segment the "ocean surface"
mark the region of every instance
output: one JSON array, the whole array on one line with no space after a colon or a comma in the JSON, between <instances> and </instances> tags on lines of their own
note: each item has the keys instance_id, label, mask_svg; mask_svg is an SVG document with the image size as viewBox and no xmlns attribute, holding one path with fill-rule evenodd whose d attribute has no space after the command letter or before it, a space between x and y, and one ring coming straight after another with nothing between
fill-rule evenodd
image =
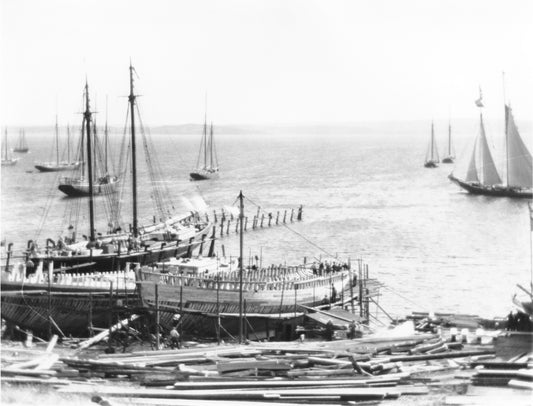
<instances>
[{"instance_id":1,"label":"ocean surface","mask_svg":"<svg viewBox=\"0 0 533 406\"><path fill-rule=\"evenodd\" d=\"M212 208L235 206L239 190L245 195L245 212L251 219L259 206L269 213L303 206L303 221L245 233L245 255L260 256L263 264L293 264L336 256L342 261L361 259L369 265L370 275L384 284L379 301L389 314L401 316L413 311L444 311L503 317L509 310L517 282L528 286L530 275L530 233L527 200L473 196L462 191L446 178L454 166L442 164L437 169L425 169L423 163L430 132L418 129L395 134L393 130L383 133L371 128L354 133L322 130L313 133L273 134L266 132L215 135L220 168L220 179L190 183L187 175L196 163L201 134L178 135L167 133L153 134L150 138L154 152L150 163L160 170L159 184L178 213L200 206L200 197ZM15 167L1 167L1 236L19 252L25 247L27 240L37 239L42 247L47 237L55 239L73 222L74 213L80 213L79 234L87 233L87 199L64 198L57 189L58 178L68 173L40 173L32 167L36 161L51 160L53 131L26 132L31 153L18 155L21 159ZM155 211L153 204L154 198L144 166L146 159L141 156L138 163L140 168L139 203L141 223L150 222ZM227 255L238 256L238 237L234 234L217 241L217 251L221 255L223 244ZM106 227L104 197L97 197L98 231L105 232ZM130 218L129 179L125 174L125 193L122 198L123 218ZM471 137L459 135L456 150L463 154ZM112 134L113 150L119 151L121 134ZM442 155L446 134L438 138ZM10 145L15 145L14 133Z\"/></svg>"}]
</instances>

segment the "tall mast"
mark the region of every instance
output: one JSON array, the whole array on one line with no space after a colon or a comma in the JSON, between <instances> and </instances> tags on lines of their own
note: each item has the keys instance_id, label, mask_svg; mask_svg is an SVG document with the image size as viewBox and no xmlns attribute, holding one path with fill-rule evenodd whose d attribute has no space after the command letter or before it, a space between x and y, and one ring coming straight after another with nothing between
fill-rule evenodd
<instances>
[{"instance_id":1,"label":"tall mast","mask_svg":"<svg viewBox=\"0 0 533 406\"><path fill-rule=\"evenodd\" d=\"M210 130L210 138L209 142L210 148L210 168L213 169L213 125L211 121Z\"/></svg>"},{"instance_id":2,"label":"tall mast","mask_svg":"<svg viewBox=\"0 0 533 406\"><path fill-rule=\"evenodd\" d=\"M106 94L106 115L104 133L104 151L105 155L104 159L104 165L105 174L109 173L108 172L108 121L107 123L108 117L108 97Z\"/></svg>"},{"instance_id":3,"label":"tall mast","mask_svg":"<svg viewBox=\"0 0 533 406\"><path fill-rule=\"evenodd\" d=\"M6 160L8 159L8 155L7 138L7 128L6 126L4 133L4 159Z\"/></svg>"},{"instance_id":4,"label":"tall mast","mask_svg":"<svg viewBox=\"0 0 533 406\"><path fill-rule=\"evenodd\" d=\"M55 131L56 153L56 163L58 167L59 165L59 146L58 127L58 117L56 113Z\"/></svg>"},{"instance_id":5,"label":"tall mast","mask_svg":"<svg viewBox=\"0 0 533 406\"><path fill-rule=\"evenodd\" d=\"M505 147L506 151L505 154L506 160L506 185L509 186L509 158L508 137L508 133L507 129L508 123L508 111L506 105L505 79L505 72L502 72L502 82L503 92L504 110L505 126L504 130L505 136Z\"/></svg>"},{"instance_id":6,"label":"tall mast","mask_svg":"<svg viewBox=\"0 0 533 406\"><path fill-rule=\"evenodd\" d=\"M68 123L67 126L67 164L70 164L70 128Z\"/></svg>"},{"instance_id":7,"label":"tall mast","mask_svg":"<svg viewBox=\"0 0 533 406\"><path fill-rule=\"evenodd\" d=\"M203 169L206 169L207 165L207 94L206 92L205 99L204 122L203 132L203 136L204 156L204 162Z\"/></svg>"},{"instance_id":8,"label":"tall mast","mask_svg":"<svg viewBox=\"0 0 533 406\"><path fill-rule=\"evenodd\" d=\"M132 156L132 181L133 215L133 225L132 223L133 231L133 236L136 237L138 236L137 203L137 191L136 168L136 158L135 135L135 125L134 112L136 96L133 92L133 71L134 69L130 61L130 93L128 98L130 106L131 120L131 134Z\"/></svg>"},{"instance_id":9,"label":"tall mast","mask_svg":"<svg viewBox=\"0 0 533 406\"><path fill-rule=\"evenodd\" d=\"M239 222L240 226L240 239L239 262L239 343L243 343L243 232L244 210L243 195L241 189L239 196L238 196L240 204Z\"/></svg>"},{"instance_id":10,"label":"tall mast","mask_svg":"<svg viewBox=\"0 0 533 406\"><path fill-rule=\"evenodd\" d=\"M432 121L431 130L431 161L435 160L434 159L433 155L434 143L434 125Z\"/></svg>"},{"instance_id":11,"label":"tall mast","mask_svg":"<svg viewBox=\"0 0 533 406\"><path fill-rule=\"evenodd\" d=\"M448 156L451 156L451 124L449 121L448 132Z\"/></svg>"},{"instance_id":12,"label":"tall mast","mask_svg":"<svg viewBox=\"0 0 533 406\"><path fill-rule=\"evenodd\" d=\"M88 84L86 80L85 91L85 101L86 109L84 113L84 122L86 130L87 144L87 161L88 171L89 193L89 205L90 227L90 241L95 241L94 218L93 186L92 161L91 134L91 116L92 114L90 110L89 100Z\"/></svg>"}]
</instances>

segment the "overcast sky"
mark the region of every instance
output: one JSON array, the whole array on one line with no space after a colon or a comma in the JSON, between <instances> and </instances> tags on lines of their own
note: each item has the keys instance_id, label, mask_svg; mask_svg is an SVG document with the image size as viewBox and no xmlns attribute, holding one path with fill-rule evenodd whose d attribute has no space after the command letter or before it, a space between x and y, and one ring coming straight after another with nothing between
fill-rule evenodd
<instances>
[{"instance_id":1,"label":"overcast sky","mask_svg":"<svg viewBox=\"0 0 533 406\"><path fill-rule=\"evenodd\" d=\"M208 91L208 114L218 124L317 123L341 123L380 120L426 120L451 117L477 117L473 101L477 97L478 85L482 86L489 117L502 118L502 71L506 72L507 95L513 104L517 121L530 119L533 108L533 2L528 0L471 0L420 1L380 0L357 1L317 0L84 0L1 0L1 87L0 92L2 125L52 125L57 111L61 123L80 121L82 88L87 74L92 98L103 121L106 94L109 100L109 121L117 126L124 123L128 89L128 65L131 57L139 77L136 81L144 123L154 125L202 122L204 107L204 93Z\"/></svg>"}]
</instances>

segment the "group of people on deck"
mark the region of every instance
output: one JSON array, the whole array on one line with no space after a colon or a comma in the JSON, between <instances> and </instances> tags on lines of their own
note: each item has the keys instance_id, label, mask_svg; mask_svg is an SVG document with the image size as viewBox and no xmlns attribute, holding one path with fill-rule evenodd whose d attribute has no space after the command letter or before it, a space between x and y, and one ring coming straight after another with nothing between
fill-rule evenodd
<instances>
[{"instance_id":1,"label":"group of people on deck","mask_svg":"<svg viewBox=\"0 0 533 406\"><path fill-rule=\"evenodd\" d=\"M335 261L329 262L330 261L319 262L318 266L315 261L311 266L311 269L314 275L322 276L328 274L350 269L349 265L346 263L341 264Z\"/></svg>"}]
</instances>

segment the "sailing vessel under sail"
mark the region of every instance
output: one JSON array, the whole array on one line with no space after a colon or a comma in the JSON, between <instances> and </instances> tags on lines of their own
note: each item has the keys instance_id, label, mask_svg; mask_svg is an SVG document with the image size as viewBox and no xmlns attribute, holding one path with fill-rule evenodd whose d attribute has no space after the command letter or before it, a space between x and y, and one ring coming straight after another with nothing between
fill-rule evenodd
<instances>
[{"instance_id":1,"label":"sailing vessel under sail","mask_svg":"<svg viewBox=\"0 0 533 406\"><path fill-rule=\"evenodd\" d=\"M72 170L77 169L80 165L80 161L71 161L70 156L70 130L71 129L67 128L67 161L60 161L59 142L59 131L58 126L57 117L56 115L55 134L55 144L54 142L56 160L48 162L39 162L35 164L35 168L42 172L56 172L61 171Z\"/></svg>"},{"instance_id":2,"label":"sailing vessel under sail","mask_svg":"<svg viewBox=\"0 0 533 406\"><path fill-rule=\"evenodd\" d=\"M213 136L213 125L211 122L209 137L207 135L207 121L205 116L203 130L203 135L195 170L190 173L190 180L201 180L212 179L218 177L218 161ZM203 164L201 164L202 158L203 156Z\"/></svg>"},{"instance_id":3,"label":"sailing vessel under sail","mask_svg":"<svg viewBox=\"0 0 533 406\"><path fill-rule=\"evenodd\" d=\"M432 121L431 128L431 136L430 141L426 155L424 166L427 168L436 168L438 165L439 161L439 157L436 142L435 144L434 129L434 125Z\"/></svg>"},{"instance_id":4,"label":"sailing vessel under sail","mask_svg":"<svg viewBox=\"0 0 533 406\"><path fill-rule=\"evenodd\" d=\"M448 129L448 143L447 156L442 159L442 163L453 163L455 159L455 153L452 142L451 131L451 125L449 122Z\"/></svg>"},{"instance_id":5,"label":"sailing vessel under sail","mask_svg":"<svg viewBox=\"0 0 533 406\"><path fill-rule=\"evenodd\" d=\"M3 144L2 153L1 166L11 166L16 164L18 160L18 158L13 158L9 153L8 145L7 140L7 129L5 129L4 136L4 140Z\"/></svg>"},{"instance_id":6,"label":"sailing vessel under sail","mask_svg":"<svg viewBox=\"0 0 533 406\"><path fill-rule=\"evenodd\" d=\"M25 132L22 128L22 130L20 130L19 138L19 142L17 146L17 147L14 148L13 151L19 153L25 153L29 152L29 149L26 142L25 136Z\"/></svg>"},{"instance_id":7,"label":"sailing vessel under sail","mask_svg":"<svg viewBox=\"0 0 533 406\"><path fill-rule=\"evenodd\" d=\"M506 126L505 130L506 150L505 160L506 166L506 175L504 183L496 167L488 144L484 128L482 112L480 110L480 132L474 144L465 179L459 179L452 172L449 176L450 180L469 192L468 193L495 196L533 198L533 178L532 157L520 135L512 114L511 106L505 104L505 120ZM475 103L481 109L483 105L480 98Z\"/></svg>"}]
</instances>

